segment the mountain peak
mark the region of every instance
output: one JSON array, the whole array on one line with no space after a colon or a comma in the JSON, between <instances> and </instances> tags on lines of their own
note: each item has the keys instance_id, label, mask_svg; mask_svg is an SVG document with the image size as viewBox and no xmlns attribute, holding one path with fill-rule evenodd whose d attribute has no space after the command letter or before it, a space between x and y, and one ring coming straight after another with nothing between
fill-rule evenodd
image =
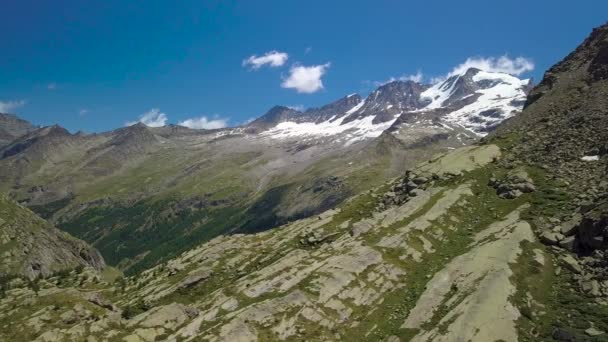
<instances>
[{"instance_id":1,"label":"mountain peak","mask_svg":"<svg viewBox=\"0 0 608 342\"><path fill-rule=\"evenodd\" d=\"M29 122L20 118L13 114L0 113L0 148L8 144L12 141L30 132L34 131L37 128Z\"/></svg>"}]
</instances>

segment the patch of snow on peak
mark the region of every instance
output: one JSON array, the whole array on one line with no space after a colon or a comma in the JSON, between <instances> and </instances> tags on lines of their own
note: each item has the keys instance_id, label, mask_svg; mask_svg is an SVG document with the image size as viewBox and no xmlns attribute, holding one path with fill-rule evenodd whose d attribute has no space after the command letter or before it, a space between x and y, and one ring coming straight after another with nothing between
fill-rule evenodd
<instances>
[{"instance_id":1,"label":"patch of snow on peak","mask_svg":"<svg viewBox=\"0 0 608 342\"><path fill-rule=\"evenodd\" d=\"M359 103L345 113L345 116L347 116L357 111L362 108L365 103L365 100L361 100Z\"/></svg>"},{"instance_id":2,"label":"patch of snow on peak","mask_svg":"<svg viewBox=\"0 0 608 342\"><path fill-rule=\"evenodd\" d=\"M506 119L512 117L518 111L522 109L516 103L525 101L526 95L523 88L528 84L528 80L521 80L506 74L494 75L484 72L479 76L478 80L488 79L491 77L499 76L502 81L487 89L481 89L476 92L480 96L476 101L458 110L451 112L445 116L445 121L460 125L470 130L479 135L483 136L487 134L487 128L495 125Z\"/></svg>"},{"instance_id":3,"label":"patch of snow on peak","mask_svg":"<svg viewBox=\"0 0 608 342\"><path fill-rule=\"evenodd\" d=\"M597 161L599 160L599 156L598 155L594 155L592 156L583 156L581 159L581 160L586 161Z\"/></svg>"},{"instance_id":4,"label":"patch of snow on peak","mask_svg":"<svg viewBox=\"0 0 608 342\"><path fill-rule=\"evenodd\" d=\"M444 102L449 98L454 90L455 82L451 79L441 82L437 83L421 93L421 99L429 99L431 102L423 110L440 108Z\"/></svg>"},{"instance_id":5,"label":"patch of snow on peak","mask_svg":"<svg viewBox=\"0 0 608 342\"><path fill-rule=\"evenodd\" d=\"M349 110L346 115L334 121L326 121L318 123L310 122L306 122L298 123L289 121L280 123L277 126L262 133L262 135L275 139L279 139L308 137L312 138L332 136L340 134L345 134L348 140L346 145L349 145L357 141L365 139L378 137L382 132L390 127L396 119L396 117L386 122L375 124L373 123L374 117L368 116L342 124L349 112L353 113L361 107L364 101L361 101L361 103Z\"/></svg>"}]
</instances>

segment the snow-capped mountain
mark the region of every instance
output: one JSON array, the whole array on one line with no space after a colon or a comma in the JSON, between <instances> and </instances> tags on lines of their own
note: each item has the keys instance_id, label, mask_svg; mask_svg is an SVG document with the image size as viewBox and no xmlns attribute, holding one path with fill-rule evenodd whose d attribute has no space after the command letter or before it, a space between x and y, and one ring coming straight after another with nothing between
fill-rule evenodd
<instances>
[{"instance_id":1,"label":"snow-capped mountain","mask_svg":"<svg viewBox=\"0 0 608 342\"><path fill-rule=\"evenodd\" d=\"M461 74L450 75L446 80L433 85L426 85L410 81L395 81L382 85L364 99L355 94L347 96L323 107L310 109L302 112L286 107L275 107L258 119L249 124L248 128L253 129L265 136L277 139L296 138L302 140L312 140L325 137L332 137L336 141L350 144L364 139L377 137L388 129L392 132L404 127L431 125L445 130L462 129L479 136L483 136L501 122L522 109L530 84L530 80L523 80L508 74L484 71L472 68Z\"/></svg>"},{"instance_id":2,"label":"snow-capped mountain","mask_svg":"<svg viewBox=\"0 0 608 342\"><path fill-rule=\"evenodd\" d=\"M462 126L480 135L484 135L504 120L512 116L523 107L527 93L530 88L530 80L518 78L504 73L488 72L472 68L459 75L453 75L443 82L434 85L421 94L422 98L431 102L421 110L426 111L438 109L443 109L447 111L443 116L444 121Z\"/></svg>"}]
</instances>

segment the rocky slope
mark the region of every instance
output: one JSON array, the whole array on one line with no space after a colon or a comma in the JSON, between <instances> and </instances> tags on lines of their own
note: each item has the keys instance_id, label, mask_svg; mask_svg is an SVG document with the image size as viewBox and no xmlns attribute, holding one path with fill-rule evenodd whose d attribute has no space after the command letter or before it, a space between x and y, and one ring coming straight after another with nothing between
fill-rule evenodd
<instances>
[{"instance_id":1,"label":"rocky slope","mask_svg":"<svg viewBox=\"0 0 608 342\"><path fill-rule=\"evenodd\" d=\"M354 196L334 209L256 234L219 236L135 276L110 282L89 269L39 280L34 284L13 283L0 300L0 335L4 340L175 341L275 341L606 341L608 329L608 273L605 250L607 214L606 157L601 123L606 119L605 49L608 38L608 25L598 28L575 52L549 71L542 83L533 90L524 111L477 145L467 146L434 157L391 181ZM382 144L399 143L385 133Z\"/></svg>"},{"instance_id":2,"label":"rocky slope","mask_svg":"<svg viewBox=\"0 0 608 342\"><path fill-rule=\"evenodd\" d=\"M38 277L47 277L57 272L71 270L79 266L88 266L100 272L106 265L99 252L85 243L54 227L27 209L8 199L5 195L0 195L0 250L2 257L0 264L0 277L23 276L29 279L34 279Z\"/></svg>"},{"instance_id":3,"label":"rocky slope","mask_svg":"<svg viewBox=\"0 0 608 342\"><path fill-rule=\"evenodd\" d=\"M0 147L4 146L8 144L17 138L26 134L37 128L27 121L21 119L14 115L4 113L0 113Z\"/></svg>"}]
</instances>

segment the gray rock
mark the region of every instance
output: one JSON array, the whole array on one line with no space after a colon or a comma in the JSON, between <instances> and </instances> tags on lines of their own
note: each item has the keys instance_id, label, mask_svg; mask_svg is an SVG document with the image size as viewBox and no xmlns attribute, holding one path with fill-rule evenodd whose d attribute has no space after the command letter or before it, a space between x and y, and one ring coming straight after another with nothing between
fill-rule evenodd
<instances>
[{"instance_id":1,"label":"gray rock","mask_svg":"<svg viewBox=\"0 0 608 342\"><path fill-rule=\"evenodd\" d=\"M564 237L562 234L551 231L544 231L540 236L540 241L548 245L558 245L559 241L563 239Z\"/></svg>"},{"instance_id":2,"label":"gray rock","mask_svg":"<svg viewBox=\"0 0 608 342\"><path fill-rule=\"evenodd\" d=\"M601 296L600 286L598 281L596 280L591 280L582 283L582 287L583 291L591 295L592 296L597 297Z\"/></svg>"},{"instance_id":3,"label":"gray rock","mask_svg":"<svg viewBox=\"0 0 608 342\"><path fill-rule=\"evenodd\" d=\"M411 197L415 197L420 195L424 193L424 190L420 189L413 189L407 194Z\"/></svg>"},{"instance_id":4,"label":"gray rock","mask_svg":"<svg viewBox=\"0 0 608 342\"><path fill-rule=\"evenodd\" d=\"M192 287L206 280L210 277L211 277L213 273L212 270L204 270L189 276L184 279L178 286L178 288L182 289Z\"/></svg>"},{"instance_id":5,"label":"gray rock","mask_svg":"<svg viewBox=\"0 0 608 342\"><path fill-rule=\"evenodd\" d=\"M576 238L573 236L568 236L558 242L559 246L570 251L574 251L575 244L576 242Z\"/></svg>"},{"instance_id":6,"label":"gray rock","mask_svg":"<svg viewBox=\"0 0 608 342\"><path fill-rule=\"evenodd\" d=\"M413 179L412 178L412 182L418 185L424 184L428 182L428 178L424 177L417 177Z\"/></svg>"},{"instance_id":7,"label":"gray rock","mask_svg":"<svg viewBox=\"0 0 608 342\"><path fill-rule=\"evenodd\" d=\"M601 331L593 327L586 329L585 332L587 335L592 336L592 337L601 335L605 333L604 331Z\"/></svg>"},{"instance_id":8,"label":"gray rock","mask_svg":"<svg viewBox=\"0 0 608 342\"><path fill-rule=\"evenodd\" d=\"M579 274L582 272L582 268L577 260L571 255L565 255L560 258L564 266L565 267L569 270L575 273Z\"/></svg>"},{"instance_id":9,"label":"gray rock","mask_svg":"<svg viewBox=\"0 0 608 342\"><path fill-rule=\"evenodd\" d=\"M78 314L73 310L68 310L60 315L60 318L63 323L70 325L76 323L79 319Z\"/></svg>"},{"instance_id":10,"label":"gray rock","mask_svg":"<svg viewBox=\"0 0 608 342\"><path fill-rule=\"evenodd\" d=\"M576 234L579 225L582 220L582 216L580 213L576 213L571 219L565 222L560 225L560 231L563 235L568 236L570 236Z\"/></svg>"},{"instance_id":11,"label":"gray rock","mask_svg":"<svg viewBox=\"0 0 608 342\"><path fill-rule=\"evenodd\" d=\"M526 183L521 183L515 184L511 187L514 189L516 189L524 193L530 193L536 191L536 189L534 185L528 182L524 182Z\"/></svg>"},{"instance_id":12,"label":"gray rock","mask_svg":"<svg viewBox=\"0 0 608 342\"><path fill-rule=\"evenodd\" d=\"M512 190L500 193L498 196L501 198L506 199L514 199L519 197L524 194L519 190L515 189L517 190Z\"/></svg>"}]
</instances>

